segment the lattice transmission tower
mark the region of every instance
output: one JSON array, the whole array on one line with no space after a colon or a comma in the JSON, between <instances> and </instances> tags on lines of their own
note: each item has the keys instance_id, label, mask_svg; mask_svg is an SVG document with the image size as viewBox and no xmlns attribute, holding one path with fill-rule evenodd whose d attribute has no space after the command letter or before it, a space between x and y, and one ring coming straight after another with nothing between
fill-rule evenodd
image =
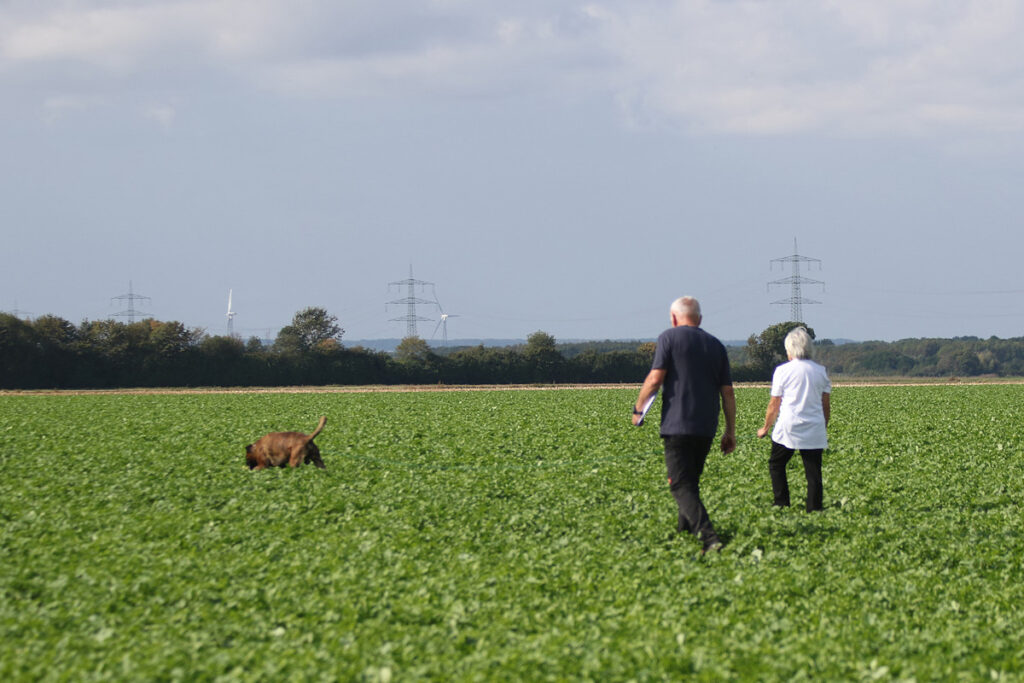
<instances>
[{"instance_id":1,"label":"lattice transmission tower","mask_svg":"<svg viewBox=\"0 0 1024 683\"><path fill-rule=\"evenodd\" d=\"M821 269L821 260L800 255L797 248L797 241L794 237L794 249L792 255L771 260L771 269L777 262L783 270L787 264L791 267L791 277L770 281L768 285L769 292L773 286L789 285L791 289L791 298L770 302L774 304L790 304L790 321L797 322L805 322L802 309L803 304L820 304L820 301L804 298L802 292L802 285L821 285L823 292L825 282L801 276L800 271L802 265L810 269L811 264L818 264L818 269Z\"/></svg>"},{"instance_id":2,"label":"lattice transmission tower","mask_svg":"<svg viewBox=\"0 0 1024 683\"><path fill-rule=\"evenodd\" d=\"M135 301L150 300L151 297L135 294L133 290L132 282L129 280L129 289L127 294L122 295L112 298L112 301L126 301L128 305L126 309L114 314L115 317L128 317L130 323L134 323L136 315L151 315L135 309Z\"/></svg>"},{"instance_id":3,"label":"lattice transmission tower","mask_svg":"<svg viewBox=\"0 0 1024 683\"><path fill-rule=\"evenodd\" d=\"M405 280L389 282L389 291L392 286L399 287L405 286L407 290L407 297L387 302L386 307L392 305L402 305L406 307L406 315L389 320L406 323L406 337L418 337L417 322L432 322L434 319L419 316L416 311L416 305L437 305L436 300L421 299L415 296L416 286L420 287L421 291L427 286L433 287L433 283L414 279L411 263L409 269L409 277Z\"/></svg>"},{"instance_id":4,"label":"lattice transmission tower","mask_svg":"<svg viewBox=\"0 0 1024 683\"><path fill-rule=\"evenodd\" d=\"M14 317L19 318L27 322L31 320L31 312L19 308L17 300L15 300L13 309L7 312Z\"/></svg>"}]
</instances>

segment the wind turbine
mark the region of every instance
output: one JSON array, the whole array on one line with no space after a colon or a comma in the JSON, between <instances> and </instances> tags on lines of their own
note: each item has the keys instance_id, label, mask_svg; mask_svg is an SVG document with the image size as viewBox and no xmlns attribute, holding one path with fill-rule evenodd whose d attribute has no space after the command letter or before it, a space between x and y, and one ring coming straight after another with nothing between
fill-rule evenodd
<instances>
[{"instance_id":1,"label":"wind turbine","mask_svg":"<svg viewBox=\"0 0 1024 683\"><path fill-rule=\"evenodd\" d=\"M436 299L436 293L435 295L435 301L441 313L441 316L433 332L431 339L434 339L439 328L442 329L443 337L443 345L447 346L448 342L447 331L447 322L450 317L460 317L456 314L451 314L445 313L443 308L440 303Z\"/></svg>"},{"instance_id":2,"label":"wind turbine","mask_svg":"<svg viewBox=\"0 0 1024 683\"><path fill-rule=\"evenodd\" d=\"M228 336L230 337L234 336L233 325L233 320L236 314L232 309L232 296L233 290L229 289L229 293L227 311L226 315L227 319L227 326Z\"/></svg>"}]
</instances>

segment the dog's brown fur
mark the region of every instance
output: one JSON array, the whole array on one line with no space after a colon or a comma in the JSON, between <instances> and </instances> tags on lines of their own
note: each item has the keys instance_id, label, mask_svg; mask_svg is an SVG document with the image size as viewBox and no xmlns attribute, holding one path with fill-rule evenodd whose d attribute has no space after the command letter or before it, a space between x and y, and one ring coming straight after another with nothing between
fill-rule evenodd
<instances>
[{"instance_id":1,"label":"dog's brown fur","mask_svg":"<svg viewBox=\"0 0 1024 683\"><path fill-rule=\"evenodd\" d=\"M326 417L322 416L314 433L308 435L297 432L278 432L267 434L254 443L246 446L246 463L251 470L259 470L269 467L296 467L304 463L314 463L316 467L325 469L318 447L312 440L324 429Z\"/></svg>"}]
</instances>

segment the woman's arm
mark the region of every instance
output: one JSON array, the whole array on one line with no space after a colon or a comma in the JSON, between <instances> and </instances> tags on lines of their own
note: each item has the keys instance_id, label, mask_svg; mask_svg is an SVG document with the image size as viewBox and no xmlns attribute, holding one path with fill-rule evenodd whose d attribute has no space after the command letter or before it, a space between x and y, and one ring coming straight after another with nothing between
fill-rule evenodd
<instances>
[{"instance_id":1,"label":"woman's arm","mask_svg":"<svg viewBox=\"0 0 1024 683\"><path fill-rule=\"evenodd\" d=\"M758 438L762 438L768 434L772 426L778 417L781 405L782 397L771 397L766 412L764 426L758 430L757 434Z\"/></svg>"}]
</instances>

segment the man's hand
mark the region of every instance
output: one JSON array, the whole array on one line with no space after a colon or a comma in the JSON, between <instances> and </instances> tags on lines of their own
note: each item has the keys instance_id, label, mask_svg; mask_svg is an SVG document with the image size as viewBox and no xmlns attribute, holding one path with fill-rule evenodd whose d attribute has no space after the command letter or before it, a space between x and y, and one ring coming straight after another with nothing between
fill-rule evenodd
<instances>
[{"instance_id":1,"label":"man's hand","mask_svg":"<svg viewBox=\"0 0 1024 683\"><path fill-rule=\"evenodd\" d=\"M757 436L759 439L763 438L767 435L769 431L769 427L761 427L763 428L759 428L757 432Z\"/></svg>"},{"instance_id":2,"label":"man's hand","mask_svg":"<svg viewBox=\"0 0 1024 683\"><path fill-rule=\"evenodd\" d=\"M735 394L732 384L720 386L722 408L725 418L725 424L720 446L723 454L728 454L734 452L736 445L736 405Z\"/></svg>"},{"instance_id":3,"label":"man's hand","mask_svg":"<svg viewBox=\"0 0 1024 683\"><path fill-rule=\"evenodd\" d=\"M722 435L720 447L723 454L730 454L736 449L736 438L735 433L727 432Z\"/></svg>"},{"instance_id":4,"label":"man's hand","mask_svg":"<svg viewBox=\"0 0 1024 683\"><path fill-rule=\"evenodd\" d=\"M656 394L662 385L667 372L663 369L652 369L648 374L638 396L637 400L634 405L632 419L632 424L637 427L642 416L638 414L639 406L643 406L647 400Z\"/></svg>"}]
</instances>

